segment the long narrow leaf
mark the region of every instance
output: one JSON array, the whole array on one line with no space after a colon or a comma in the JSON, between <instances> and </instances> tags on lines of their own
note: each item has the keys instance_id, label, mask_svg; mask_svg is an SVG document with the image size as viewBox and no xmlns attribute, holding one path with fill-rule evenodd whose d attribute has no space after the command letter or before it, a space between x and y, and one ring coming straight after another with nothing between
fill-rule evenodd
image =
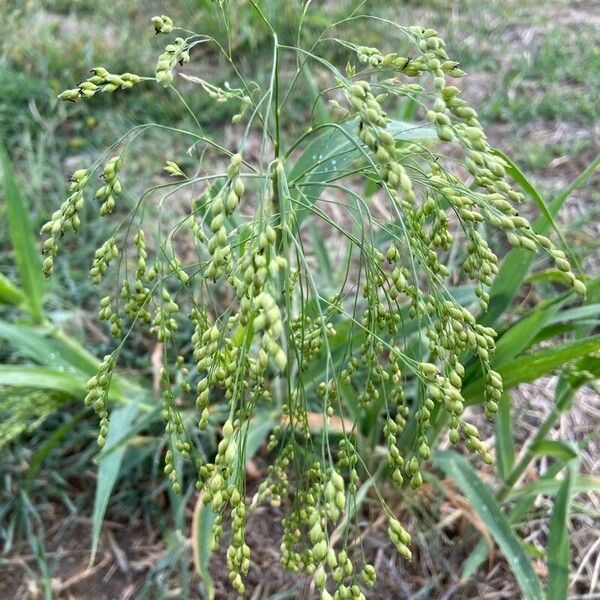
<instances>
[{"instance_id":1,"label":"long narrow leaf","mask_svg":"<svg viewBox=\"0 0 600 600\"><path fill-rule=\"evenodd\" d=\"M544 456L549 456L563 460L568 461L577 457L578 455L578 451L576 447L569 443L561 440L543 440L534 445L531 450L537 455Z\"/></svg>"},{"instance_id":2,"label":"long narrow leaf","mask_svg":"<svg viewBox=\"0 0 600 600\"><path fill-rule=\"evenodd\" d=\"M0 337L6 340L21 354L38 363L57 369L62 369L68 372L80 372L90 375L95 374L98 368L99 361L73 341L66 343L61 338L57 338L48 328L31 327L22 325L0 322ZM74 345L80 348L80 352L74 351Z\"/></svg>"},{"instance_id":3,"label":"long narrow leaf","mask_svg":"<svg viewBox=\"0 0 600 600\"><path fill-rule=\"evenodd\" d=\"M501 336L496 345L496 350L492 359L492 367L497 368L505 364L517 356L523 351L527 349L538 333L546 324L559 310L565 299L561 302L555 302L544 308L539 308L513 325Z\"/></svg>"},{"instance_id":4,"label":"long narrow leaf","mask_svg":"<svg viewBox=\"0 0 600 600\"><path fill-rule=\"evenodd\" d=\"M557 346L522 355L498 370L502 377L505 389L507 390L521 383L530 382L563 366L568 362L585 356L600 349L600 334L592 337L580 339ZM462 393L468 404L473 404L481 401L483 396L484 382L480 379L465 387Z\"/></svg>"},{"instance_id":5,"label":"long narrow leaf","mask_svg":"<svg viewBox=\"0 0 600 600\"><path fill-rule=\"evenodd\" d=\"M64 372L49 368L36 366L0 365L0 386L7 386L25 388L34 388L58 391L71 396L78 396L84 393L86 380Z\"/></svg>"},{"instance_id":6,"label":"long narrow leaf","mask_svg":"<svg viewBox=\"0 0 600 600\"><path fill-rule=\"evenodd\" d=\"M17 306L25 302L26 298L22 291L12 284L4 275L0 273L0 302L1 304Z\"/></svg>"},{"instance_id":7,"label":"long narrow leaf","mask_svg":"<svg viewBox=\"0 0 600 600\"><path fill-rule=\"evenodd\" d=\"M574 488L574 484L579 468L579 460L575 459L568 463L565 476L555 500L555 504L550 522L549 540L547 553L548 559L548 581L547 596L548 600L561 600L567 597L569 582L569 559L570 551L569 528L569 510Z\"/></svg>"},{"instance_id":8,"label":"long narrow leaf","mask_svg":"<svg viewBox=\"0 0 600 600\"><path fill-rule=\"evenodd\" d=\"M10 235L21 280L21 284L26 295L31 314L36 322L41 323L44 319L42 306L43 286L43 277L40 257L33 231L26 202L17 183L11 163L3 144L0 141L0 165L2 169Z\"/></svg>"},{"instance_id":9,"label":"long narrow leaf","mask_svg":"<svg viewBox=\"0 0 600 600\"><path fill-rule=\"evenodd\" d=\"M557 494L563 482L553 477L551 478L540 478L539 480L528 482L513 490L509 494L507 499L511 500L525 498L536 497L540 495L552 496ZM573 485L573 493L587 493L592 492L598 494L600 493L600 476L584 475L577 476Z\"/></svg>"},{"instance_id":10,"label":"long narrow leaf","mask_svg":"<svg viewBox=\"0 0 600 600\"><path fill-rule=\"evenodd\" d=\"M348 167L361 156L362 143L358 137L357 123L353 120L338 126L327 129L308 144L303 152L293 166L288 176L288 180L293 182L297 179L314 186L311 190L311 198L318 198L325 188L325 182L341 172ZM437 139L434 129L427 125L410 123L392 120L388 127L395 140L402 141ZM308 215L307 209L300 209L295 216L299 225Z\"/></svg>"},{"instance_id":11,"label":"long narrow leaf","mask_svg":"<svg viewBox=\"0 0 600 600\"><path fill-rule=\"evenodd\" d=\"M496 417L496 460L501 478L505 481L514 464L515 452L512 437L511 398L505 391L502 395L498 404L498 413Z\"/></svg>"},{"instance_id":12,"label":"long narrow leaf","mask_svg":"<svg viewBox=\"0 0 600 600\"><path fill-rule=\"evenodd\" d=\"M98 546L99 538L105 514L112 491L119 475L126 446L120 446L101 460L98 470L98 475L93 512L92 537L92 547L90 564L93 564ZM131 426L139 411L139 407L134 401L112 411L106 441L106 446L112 446Z\"/></svg>"},{"instance_id":13,"label":"long narrow leaf","mask_svg":"<svg viewBox=\"0 0 600 600\"><path fill-rule=\"evenodd\" d=\"M514 574L524 597L528 600L541 600L544 596L540 582L532 567L530 560L519 541L513 532L507 519L488 487L482 482L467 460L454 452L439 452L434 455L434 461L458 486L487 528L504 555Z\"/></svg>"},{"instance_id":14,"label":"long narrow leaf","mask_svg":"<svg viewBox=\"0 0 600 600\"><path fill-rule=\"evenodd\" d=\"M214 600L215 596L215 586L209 568L210 559L212 554L213 534L213 527L216 516L210 505L205 505L201 493L197 498L192 521L192 545L194 564L196 572L200 578L205 598L208 600Z\"/></svg>"}]
</instances>

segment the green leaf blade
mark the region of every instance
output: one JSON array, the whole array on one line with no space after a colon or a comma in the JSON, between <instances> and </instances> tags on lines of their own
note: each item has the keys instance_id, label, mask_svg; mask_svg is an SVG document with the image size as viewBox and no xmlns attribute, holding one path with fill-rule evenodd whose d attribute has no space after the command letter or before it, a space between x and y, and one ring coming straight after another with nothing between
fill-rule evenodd
<instances>
[{"instance_id":1,"label":"green leaf blade","mask_svg":"<svg viewBox=\"0 0 600 600\"><path fill-rule=\"evenodd\" d=\"M92 546L90 564L93 564L98 547L100 532L110 497L120 472L122 462L126 447L122 445L111 452L107 453L100 463L98 470L98 476L94 504L92 530ZM132 402L112 411L109 424L106 446L110 447L128 431L139 411L138 403Z\"/></svg>"},{"instance_id":2,"label":"green leaf blade","mask_svg":"<svg viewBox=\"0 0 600 600\"><path fill-rule=\"evenodd\" d=\"M9 157L3 144L0 141L0 164L3 174L3 185L8 217L9 230L22 285L31 314L35 322L40 323L44 320L42 304L44 281L42 272L41 261L32 226L26 202L18 185Z\"/></svg>"},{"instance_id":3,"label":"green leaf blade","mask_svg":"<svg viewBox=\"0 0 600 600\"><path fill-rule=\"evenodd\" d=\"M562 600L566 598L568 593L570 563L569 509L574 490L574 485L579 468L579 460L575 459L568 463L565 477L561 484L555 500L555 504L550 521L549 541L547 554L548 570L548 579L547 596L548 600Z\"/></svg>"},{"instance_id":4,"label":"green leaf blade","mask_svg":"<svg viewBox=\"0 0 600 600\"><path fill-rule=\"evenodd\" d=\"M503 553L515 576L524 597L528 600L542 600L544 596L540 582L532 567L530 560L511 528L509 522L489 489L481 480L465 458L453 452L439 452L434 455L434 461L456 484L476 511Z\"/></svg>"}]
</instances>

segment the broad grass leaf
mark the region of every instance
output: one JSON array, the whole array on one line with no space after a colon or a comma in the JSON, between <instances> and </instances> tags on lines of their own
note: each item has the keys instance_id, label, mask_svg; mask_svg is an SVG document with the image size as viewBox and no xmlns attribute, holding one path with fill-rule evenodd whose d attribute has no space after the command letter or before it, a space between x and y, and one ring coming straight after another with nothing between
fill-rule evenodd
<instances>
[{"instance_id":1,"label":"broad grass leaf","mask_svg":"<svg viewBox=\"0 0 600 600\"><path fill-rule=\"evenodd\" d=\"M109 500L121 469L122 462L126 447L121 445L101 459L99 465L93 512L92 533L92 547L90 561L90 565L93 564L97 550L102 525ZM110 447L128 431L139 411L139 405L133 401L115 409L111 412L106 442L106 446Z\"/></svg>"},{"instance_id":2,"label":"broad grass leaf","mask_svg":"<svg viewBox=\"0 0 600 600\"><path fill-rule=\"evenodd\" d=\"M505 482L514 464L515 454L515 450L512 438L512 432L511 399L509 394L504 392L501 397L498 404L498 412L496 416L496 441L495 445L496 457L496 462L500 476Z\"/></svg>"},{"instance_id":3,"label":"broad grass leaf","mask_svg":"<svg viewBox=\"0 0 600 600\"><path fill-rule=\"evenodd\" d=\"M26 481L33 481L37 476L46 458L62 441L82 418L89 412L86 408L76 414L52 432L52 434L44 441L42 445L35 449L28 463L28 467L26 473Z\"/></svg>"},{"instance_id":4,"label":"broad grass leaf","mask_svg":"<svg viewBox=\"0 0 600 600\"><path fill-rule=\"evenodd\" d=\"M502 552L518 583L524 598L528 600L542 600L544 596L540 582L534 571L529 558L512 529L510 524L490 490L481 480L470 464L467 459L453 452L436 452L433 457L434 461L458 486L489 531Z\"/></svg>"},{"instance_id":5,"label":"broad grass leaf","mask_svg":"<svg viewBox=\"0 0 600 600\"><path fill-rule=\"evenodd\" d=\"M200 578L203 589L204 595L207 600L214 600L215 596L215 586L209 568L210 559L212 554L213 535L212 531L216 516L210 504L204 505L202 494L199 494L195 506L192 522L192 545L194 565L196 572Z\"/></svg>"},{"instance_id":6,"label":"broad grass leaf","mask_svg":"<svg viewBox=\"0 0 600 600\"><path fill-rule=\"evenodd\" d=\"M508 496L508 500L537 497L541 495L550 496L556 495L564 481L557 480L554 475L550 478L541 478L536 481L530 481L511 491ZM586 493L600 493L600 476L585 474L581 474L576 477L573 485L573 494Z\"/></svg>"},{"instance_id":7,"label":"broad grass leaf","mask_svg":"<svg viewBox=\"0 0 600 600\"><path fill-rule=\"evenodd\" d=\"M569 585L570 553L569 511L574 489L574 485L579 468L579 459L574 459L568 463L564 479L557 493L549 527L549 537L547 554L548 576L547 596L548 600L561 600L567 597Z\"/></svg>"},{"instance_id":8,"label":"broad grass leaf","mask_svg":"<svg viewBox=\"0 0 600 600\"><path fill-rule=\"evenodd\" d=\"M3 186L6 203L10 236L20 277L22 287L25 293L31 316L38 323L42 323L44 319L42 304L44 281L41 265L40 255L34 235L27 205L23 195L19 187L9 158L4 146L0 141L0 164L3 174Z\"/></svg>"},{"instance_id":9,"label":"broad grass leaf","mask_svg":"<svg viewBox=\"0 0 600 600\"><path fill-rule=\"evenodd\" d=\"M0 272L0 304L17 306L25 302L26 298L22 291L18 288Z\"/></svg>"},{"instance_id":10,"label":"broad grass leaf","mask_svg":"<svg viewBox=\"0 0 600 600\"><path fill-rule=\"evenodd\" d=\"M63 369L69 371L75 370L88 375L96 374L100 362L74 340L54 329L43 327L32 327L4 322L0 322L0 337L9 342L15 349L35 362L57 369Z\"/></svg>"},{"instance_id":11,"label":"broad grass leaf","mask_svg":"<svg viewBox=\"0 0 600 600\"><path fill-rule=\"evenodd\" d=\"M554 457L566 461L576 458L579 454L577 448L567 442L560 440L543 440L532 446L532 451L537 455Z\"/></svg>"},{"instance_id":12,"label":"broad grass leaf","mask_svg":"<svg viewBox=\"0 0 600 600\"><path fill-rule=\"evenodd\" d=\"M5 386L25 388L34 388L58 391L70 396L79 396L85 392L86 379L72 374L45 367L38 366L0 365L0 386Z\"/></svg>"},{"instance_id":13,"label":"broad grass leaf","mask_svg":"<svg viewBox=\"0 0 600 600\"><path fill-rule=\"evenodd\" d=\"M569 361L584 357L600 349L600 334L592 337L580 339L553 347L521 355L498 369L503 381L505 391L521 383L531 382L563 366ZM463 391L463 396L469 405L482 402L485 382L481 378L468 385Z\"/></svg>"},{"instance_id":14,"label":"broad grass leaf","mask_svg":"<svg viewBox=\"0 0 600 600\"><path fill-rule=\"evenodd\" d=\"M293 182L300 182L311 185L310 193L312 201L320 196L326 187L325 183L345 170L365 152L363 144L359 139L357 133L357 121L353 120L339 125L331 125L309 143L293 165L287 177L293 193ZM435 129L427 125L392 120L387 128L397 141L407 141L437 139ZM298 226L302 223L309 213L307 208L297 209L296 216Z\"/></svg>"}]
</instances>

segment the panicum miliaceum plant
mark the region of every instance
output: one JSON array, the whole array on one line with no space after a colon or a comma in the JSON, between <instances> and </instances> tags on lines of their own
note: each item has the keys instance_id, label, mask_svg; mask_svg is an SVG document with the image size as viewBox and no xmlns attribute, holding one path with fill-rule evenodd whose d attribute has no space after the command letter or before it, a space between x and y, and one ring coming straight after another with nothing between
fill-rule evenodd
<instances>
[{"instance_id":1,"label":"panicum miliaceum plant","mask_svg":"<svg viewBox=\"0 0 600 600\"><path fill-rule=\"evenodd\" d=\"M130 144L148 127L191 139L199 160L196 172L189 176L172 160L164 168L178 180L147 190L96 252L89 273L95 284L109 277L113 292L100 300L99 316L120 342L89 381L85 402L100 418L99 446L104 445L109 425L107 394L120 350L134 328L141 328L163 345L162 394L168 443L164 470L177 493L181 488L181 460L190 460L197 470L197 487L217 515L213 531L215 547L222 535L224 516L230 517L232 530L227 556L231 584L242 594L252 552L244 540L247 515L265 500L284 507L282 561L287 569L311 573L324 598L365 598L363 588L373 586L376 574L372 564L352 565L345 545L338 552L330 540L345 510L354 505L358 488L376 469L369 440L361 438L361 421L368 413L381 421L390 477L396 485L419 486L433 439L431 416L444 413L453 445L461 441L487 464L493 460L476 427L463 418L462 363L470 354L479 360L486 379L485 412L494 416L503 381L489 365L496 331L479 323L472 311L456 302L446 286L452 273L446 265L454 240L465 241L462 272L473 281L481 310L486 310L498 260L484 237L485 225L504 231L509 244L547 253L577 293L586 294L564 254L547 238L536 234L515 208L524 198L507 180L504 161L490 148L475 111L461 99L459 89L447 81L464 75L434 30L385 23L411 43L412 51L403 57L332 36L340 23L328 27L309 50L280 43L275 30L269 83L264 90L240 76L240 88L212 84L199 77L183 76L216 102L231 102L240 109L232 121L240 126L239 147L226 148L205 133L196 115L197 132L150 124L130 131L93 167L76 171L71 178L70 195L43 228L44 274L51 275L63 234L78 231L85 198L91 191L100 205L100 216L109 215L119 203ZM175 27L168 16L152 19L157 33L181 32L160 54L154 76L115 74L96 66L88 79L59 97L75 102L152 82L173 89L176 67L188 63L195 48L211 44L235 71L234 56L214 38ZM328 97L341 118L308 126L294 141L283 126L297 116L290 99L306 69L328 74L330 83L318 95ZM171 194L199 184L207 187L185 218L159 240L155 249L146 246L143 205L154 194ZM246 499L245 455L247 435L268 404L280 415L268 440L273 459L254 499ZM181 408L195 401L199 431L214 425L213 406L228 405L215 460L202 454L181 415ZM311 220L346 256L326 281L306 239ZM384 106L395 99L411 99L432 126L402 124L389 118ZM409 559L411 538L377 491L389 521L389 537L403 557ZM415 359L405 346L411 323L424 331L423 359ZM335 44L349 59L344 73L318 53L325 44ZM185 265L178 254L178 238L195 240L196 261ZM258 158L246 151L249 135L258 130L263 139ZM177 348L175 334L187 318L190 322L190 343ZM361 190L361 180L379 188L382 211ZM208 155L228 161L225 171L204 172ZM436 150L432 137L455 146L452 159ZM319 405L323 428L315 435L308 416ZM286 82L282 82L282 57L297 60ZM343 431L330 433L327 423L336 416Z\"/></svg>"}]
</instances>

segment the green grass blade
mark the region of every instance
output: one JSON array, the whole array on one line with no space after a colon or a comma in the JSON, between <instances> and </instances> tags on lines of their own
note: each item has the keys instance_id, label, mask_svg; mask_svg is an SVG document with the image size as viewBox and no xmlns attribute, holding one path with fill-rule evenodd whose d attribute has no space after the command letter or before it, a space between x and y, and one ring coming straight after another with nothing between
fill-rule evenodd
<instances>
[{"instance_id":1,"label":"green grass blade","mask_svg":"<svg viewBox=\"0 0 600 600\"><path fill-rule=\"evenodd\" d=\"M4 275L0 273L0 304L16 306L25 303L26 298L22 291L12 284Z\"/></svg>"},{"instance_id":2,"label":"green grass blade","mask_svg":"<svg viewBox=\"0 0 600 600\"><path fill-rule=\"evenodd\" d=\"M475 574L486 559L489 553L487 544L484 538L480 538L475 547L465 561L463 567L461 574L461 580L466 581L472 577Z\"/></svg>"},{"instance_id":3,"label":"green grass blade","mask_svg":"<svg viewBox=\"0 0 600 600\"><path fill-rule=\"evenodd\" d=\"M500 337L496 345L496 350L492 359L492 367L497 368L507 363L529 347L536 336L548 322L559 310L565 299L561 302L555 302L543 309L539 308L513 325L504 333Z\"/></svg>"},{"instance_id":4,"label":"green grass blade","mask_svg":"<svg viewBox=\"0 0 600 600\"><path fill-rule=\"evenodd\" d=\"M26 481L32 481L38 475L45 460L52 450L57 447L66 436L81 419L89 412L86 408L75 415L56 429L32 455L26 473Z\"/></svg>"},{"instance_id":5,"label":"green grass blade","mask_svg":"<svg viewBox=\"0 0 600 600\"><path fill-rule=\"evenodd\" d=\"M8 216L9 230L22 285L30 310L31 315L35 322L41 323L44 319L42 304L44 282L41 267L40 255L35 239L27 205L16 180L12 166L4 146L0 141L0 164L3 174L3 184Z\"/></svg>"},{"instance_id":6,"label":"green grass blade","mask_svg":"<svg viewBox=\"0 0 600 600\"><path fill-rule=\"evenodd\" d=\"M319 198L325 187L324 182L343 172L362 155L361 149L363 145L358 136L358 130L356 121L352 120L334 128L326 129L308 144L303 152L293 165L288 175L288 180L293 181L297 179L315 184L311 189L311 198ZM436 130L427 125L392 120L387 128L397 141L407 141L437 139ZM304 208L297 211L296 218L299 226L308 215L308 210Z\"/></svg>"},{"instance_id":7,"label":"green grass blade","mask_svg":"<svg viewBox=\"0 0 600 600\"><path fill-rule=\"evenodd\" d=\"M600 314L600 304L595 303L595 304L581 306L561 311L553 316L548 320L547 325L562 323L569 321L585 321L589 319L597 319Z\"/></svg>"},{"instance_id":8,"label":"green grass blade","mask_svg":"<svg viewBox=\"0 0 600 600\"><path fill-rule=\"evenodd\" d=\"M504 389L507 390L521 383L530 382L563 366L569 361L584 357L593 352L600 350L600 334L592 337L580 339L557 346L522 355L498 369L503 379ZM474 404L482 401L483 397L484 382L481 378L466 387L463 391L463 395L468 404Z\"/></svg>"},{"instance_id":9,"label":"green grass blade","mask_svg":"<svg viewBox=\"0 0 600 600\"><path fill-rule=\"evenodd\" d=\"M505 481L514 466L515 452L512 436L511 398L505 391L502 395L498 404L498 412L496 418L496 443L495 447L496 453L496 461L501 478Z\"/></svg>"},{"instance_id":10,"label":"green grass blade","mask_svg":"<svg viewBox=\"0 0 600 600\"><path fill-rule=\"evenodd\" d=\"M569 524L569 509L574 489L574 484L579 468L579 460L575 459L569 462L567 466L565 477L560 486L556 499L550 522L549 540L547 553L548 561L548 579L547 596L548 600L562 600L567 597L569 584L569 569L570 547Z\"/></svg>"},{"instance_id":11,"label":"green grass blade","mask_svg":"<svg viewBox=\"0 0 600 600\"><path fill-rule=\"evenodd\" d=\"M505 557L519 585L524 597L528 600L542 600L544 596L540 582L532 567L530 560L520 542L514 534L506 517L489 489L480 479L467 460L454 452L439 452L434 455L434 461L457 485L487 528Z\"/></svg>"},{"instance_id":12,"label":"green grass blade","mask_svg":"<svg viewBox=\"0 0 600 600\"><path fill-rule=\"evenodd\" d=\"M501 369L503 380L508 388L513 387L517 384L532 381L555 370L570 361L587 355L600 349L600 335L565 343L560 346L545 349L522 355Z\"/></svg>"},{"instance_id":13,"label":"green grass blade","mask_svg":"<svg viewBox=\"0 0 600 600\"><path fill-rule=\"evenodd\" d=\"M561 440L542 440L532 447L533 452L537 455L554 457L566 461L576 458L579 455L576 447L569 443Z\"/></svg>"},{"instance_id":14,"label":"green grass blade","mask_svg":"<svg viewBox=\"0 0 600 600\"><path fill-rule=\"evenodd\" d=\"M563 482L555 478L540 478L539 480L528 482L515 489L511 490L508 496L508 500L536 497L540 495L552 496L557 494ZM576 477L573 486L573 494L584 493L590 493L600 494L600 476L589 475L583 474Z\"/></svg>"},{"instance_id":15,"label":"green grass blade","mask_svg":"<svg viewBox=\"0 0 600 600\"><path fill-rule=\"evenodd\" d=\"M0 365L0 386L7 386L25 388L33 388L51 390L61 392L70 396L77 396L82 395L85 391L86 379L79 378L74 375L46 367L34 366Z\"/></svg>"},{"instance_id":16,"label":"green grass blade","mask_svg":"<svg viewBox=\"0 0 600 600\"><path fill-rule=\"evenodd\" d=\"M319 268L324 277L324 280L333 284L333 271L328 252L323 240L322 235L319 231L314 221L311 221L309 226L312 240L312 248L315 254Z\"/></svg>"},{"instance_id":17,"label":"green grass blade","mask_svg":"<svg viewBox=\"0 0 600 600\"><path fill-rule=\"evenodd\" d=\"M196 571L200 578L205 598L208 600L214 600L215 596L215 589L214 582L210 573L209 566L212 553L213 535L213 527L216 516L210 505L204 505L201 494L197 500L194 512L192 536L194 563Z\"/></svg>"},{"instance_id":18,"label":"green grass blade","mask_svg":"<svg viewBox=\"0 0 600 600\"><path fill-rule=\"evenodd\" d=\"M108 503L119 474L126 447L121 445L101 460L99 466L93 513L92 536L92 547L90 561L90 565L93 564L97 550L101 529ZM134 401L112 411L110 418L106 445L111 446L114 442L124 435L131 426L139 411L139 406Z\"/></svg>"},{"instance_id":19,"label":"green grass blade","mask_svg":"<svg viewBox=\"0 0 600 600\"><path fill-rule=\"evenodd\" d=\"M54 338L46 328L36 328L3 322L0 322L0 338L4 339L21 354L40 364L56 369L62 369L68 372L76 371L89 375L96 374L100 362L93 357L88 360L83 358L77 353L73 351L71 345L67 345L60 339Z\"/></svg>"}]
</instances>

